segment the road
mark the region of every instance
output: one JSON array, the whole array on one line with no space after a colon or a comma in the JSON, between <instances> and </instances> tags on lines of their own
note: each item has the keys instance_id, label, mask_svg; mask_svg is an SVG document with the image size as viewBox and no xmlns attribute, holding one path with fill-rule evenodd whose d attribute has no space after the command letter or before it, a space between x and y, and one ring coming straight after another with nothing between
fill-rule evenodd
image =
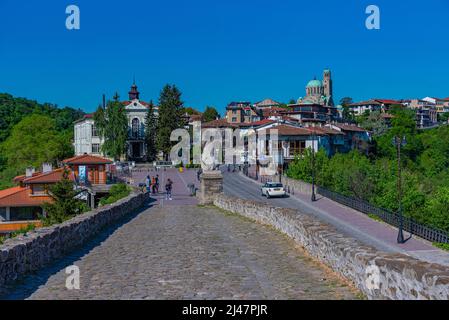
<instances>
[{"instance_id":1,"label":"road","mask_svg":"<svg viewBox=\"0 0 449 320\"><path fill-rule=\"evenodd\" d=\"M76 299L255 299L357 299L361 295L310 258L290 239L271 228L250 221L240 216L227 213L213 207L200 207L193 205L164 205L153 202L150 206L130 217L125 221L106 230L86 246L36 274L25 278L23 284L16 287L5 299L34 299L38 300L57 299L69 300ZM69 290L65 287L66 279L65 267L76 264L80 271L80 289Z\"/></svg>"},{"instance_id":2,"label":"road","mask_svg":"<svg viewBox=\"0 0 449 320\"><path fill-rule=\"evenodd\" d=\"M229 195L246 199L265 202L274 206L298 209L302 212L313 216L322 221L332 225L338 230L343 233L359 240L365 244L373 246L381 251L388 252L397 252L409 255L422 260L430 262L437 262L445 265L449 265L449 253L436 248L424 240L413 238L401 245L396 242L397 230L390 226L380 222L375 221L363 214L325 198L318 197L318 202L312 203L307 195L297 195L286 198L275 198L267 199L261 196L260 188L261 184L238 173L229 173L226 171L222 171L224 175L224 192Z\"/></svg>"}]
</instances>

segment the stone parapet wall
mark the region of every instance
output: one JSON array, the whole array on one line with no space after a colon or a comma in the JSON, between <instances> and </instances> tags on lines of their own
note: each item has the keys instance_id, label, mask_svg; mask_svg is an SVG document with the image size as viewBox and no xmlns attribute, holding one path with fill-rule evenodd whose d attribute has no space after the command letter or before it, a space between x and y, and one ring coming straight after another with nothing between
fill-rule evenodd
<instances>
[{"instance_id":1,"label":"stone parapet wall","mask_svg":"<svg viewBox=\"0 0 449 320\"><path fill-rule=\"evenodd\" d=\"M105 227L129 214L143 205L148 198L147 194L139 193L135 193L113 204L105 206L77 216L63 223L49 227L40 228L30 232L25 235L20 235L14 238L8 239L0 247L0 294L4 285L9 284L17 280L22 276L30 272L36 271L60 258L74 249L83 245Z\"/></svg>"},{"instance_id":2,"label":"stone parapet wall","mask_svg":"<svg viewBox=\"0 0 449 320\"><path fill-rule=\"evenodd\" d=\"M449 268L438 264L432 264L418 260L403 254L395 254L380 252L374 248L363 244L357 240L339 233L335 228L293 209L272 207L263 203L229 197L222 194L215 197L214 204L219 208L248 217L261 223L270 225L292 238L310 254L350 281L370 299L426 299L449 300Z\"/></svg>"}]
</instances>

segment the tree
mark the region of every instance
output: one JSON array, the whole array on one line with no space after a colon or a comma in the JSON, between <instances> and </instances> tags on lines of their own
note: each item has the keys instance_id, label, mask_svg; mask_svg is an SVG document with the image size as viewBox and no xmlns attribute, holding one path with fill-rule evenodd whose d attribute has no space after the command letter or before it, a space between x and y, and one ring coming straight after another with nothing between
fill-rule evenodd
<instances>
[{"instance_id":1,"label":"tree","mask_svg":"<svg viewBox=\"0 0 449 320\"><path fill-rule=\"evenodd\" d=\"M1 146L2 157L6 159L7 167L14 172L19 173L23 171L29 166L37 167L42 165L42 163L49 162L54 163L58 160L62 160L62 157L71 152L72 148L69 140L62 138L56 130L55 125L55 121L47 116L39 115L34 114L22 119L18 124L14 126L11 134Z\"/></svg>"},{"instance_id":2,"label":"tree","mask_svg":"<svg viewBox=\"0 0 449 320\"><path fill-rule=\"evenodd\" d=\"M380 111L374 111L372 112L371 112L359 123L361 127L367 130L372 132L374 136L378 136L383 134L388 131L388 127L387 124Z\"/></svg>"},{"instance_id":3,"label":"tree","mask_svg":"<svg viewBox=\"0 0 449 320\"><path fill-rule=\"evenodd\" d=\"M160 94L159 101L159 109L158 128L156 138L156 145L158 150L162 151L166 160L168 160L169 153L173 144L170 140L170 136L172 131L182 126L182 119L183 103L181 100L181 93L176 86L167 84L165 85Z\"/></svg>"},{"instance_id":4,"label":"tree","mask_svg":"<svg viewBox=\"0 0 449 320\"><path fill-rule=\"evenodd\" d=\"M189 115L200 115L201 113L197 110L196 110L191 107L188 107L184 108L183 114L184 113L185 113Z\"/></svg>"},{"instance_id":5,"label":"tree","mask_svg":"<svg viewBox=\"0 0 449 320\"><path fill-rule=\"evenodd\" d=\"M108 101L105 110L100 106L94 114L94 120L99 134L104 140L102 148L102 152L106 155L118 161L126 152L128 135L128 121L123 104L119 100L119 96L116 94L113 101Z\"/></svg>"},{"instance_id":6,"label":"tree","mask_svg":"<svg viewBox=\"0 0 449 320\"><path fill-rule=\"evenodd\" d=\"M340 100L340 106L341 104L344 108L344 106L348 106L353 103L353 99L350 97L345 97Z\"/></svg>"},{"instance_id":7,"label":"tree","mask_svg":"<svg viewBox=\"0 0 449 320\"><path fill-rule=\"evenodd\" d=\"M63 222L68 219L76 215L87 211L87 207L84 202L83 202L75 198L80 193L74 189L74 184L69 178L69 172L66 168L63 173L62 179L49 188L49 195L53 198L53 203L45 203L43 207L46 214L42 217L43 223L47 226Z\"/></svg>"},{"instance_id":8,"label":"tree","mask_svg":"<svg viewBox=\"0 0 449 320\"><path fill-rule=\"evenodd\" d=\"M145 139L147 151L147 161L154 161L157 155L156 142L157 121L156 117L154 113L154 105L152 101L150 101L146 117L145 128Z\"/></svg>"},{"instance_id":9,"label":"tree","mask_svg":"<svg viewBox=\"0 0 449 320\"><path fill-rule=\"evenodd\" d=\"M220 118L220 115L215 108L211 106L207 106L202 116L203 121L206 122L212 121L218 118Z\"/></svg>"},{"instance_id":10,"label":"tree","mask_svg":"<svg viewBox=\"0 0 449 320\"><path fill-rule=\"evenodd\" d=\"M56 105L47 103L43 104L38 103L35 101L23 98L16 98L9 94L4 93L0 95L0 143L7 139L11 132L13 127L17 124L24 118L33 114L38 114L47 116L51 118L55 121L56 131L69 130L73 131L73 122L81 118L84 114L83 110L66 107L60 108Z\"/></svg>"}]
</instances>

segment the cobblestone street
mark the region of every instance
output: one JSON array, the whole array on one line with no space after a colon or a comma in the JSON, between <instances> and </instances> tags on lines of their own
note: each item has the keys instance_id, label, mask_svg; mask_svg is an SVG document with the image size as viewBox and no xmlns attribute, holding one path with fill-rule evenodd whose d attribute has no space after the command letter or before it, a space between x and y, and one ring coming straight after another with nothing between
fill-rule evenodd
<instances>
[{"instance_id":1,"label":"cobblestone street","mask_svg":"<svg viewBox=\"0 0 449 320\"><path fill-rule=\"evenodd\" d=\"M88 248L74 253L56 264L36 274L26 278L23 285L18 285L7 298L12 299L28 298L33 299L355 299L358 294L307 256L295 246L294 242L273 229L211 207L200 207L193 205L163 207L156 205L135 215L119 226L94 239ZM66 278L65 267L72 264L79 266L81 277L81 290L68 290L65 286Z\"/></svg>"}]
</instances>

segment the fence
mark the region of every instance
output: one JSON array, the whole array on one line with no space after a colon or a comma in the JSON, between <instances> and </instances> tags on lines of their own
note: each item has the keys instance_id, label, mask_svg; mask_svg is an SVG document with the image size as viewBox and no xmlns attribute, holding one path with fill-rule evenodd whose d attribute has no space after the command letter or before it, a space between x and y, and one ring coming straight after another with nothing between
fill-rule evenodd
<instances>
[{"instance_id":1,"label":"fence","mask_svg":"<svg viewBox=\"0 0 449 320\"><path fill-rule=\"evenodd\" d=\"M400 216L397 214L381 208L376 207L363 200L352 198L326 189L321 187L317 187L317 192L323 196L344 205L366 214L373 214L385 222L398 228L400 220ZM413 218L403 217L403 229L410 233L432 242L445 243L449 243L449 234L447 232L426 226L417 222Z\"/></svg>"}]
</instances>

